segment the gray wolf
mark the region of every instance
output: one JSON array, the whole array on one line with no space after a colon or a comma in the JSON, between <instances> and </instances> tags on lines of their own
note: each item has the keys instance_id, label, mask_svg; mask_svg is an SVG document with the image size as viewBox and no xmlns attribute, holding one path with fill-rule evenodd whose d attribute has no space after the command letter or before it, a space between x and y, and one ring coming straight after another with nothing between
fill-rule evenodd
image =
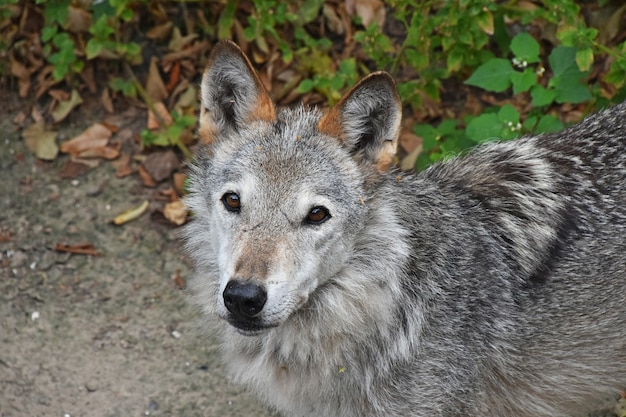
<instances>
[{"instance_id":1,"label":"gray wolf","mask_svg":"<svg viewBox=\"0 0 626 417\"><path fill-rule=\"evenodd\" d=\"M403 175L392 166L401 121L401 105L393 79L382 71L366 77L327 112L303 107L277 108L241 50L231 42L215 45L202 81L199 135L204 144L194 161L187 204L196 216L185 230L187 252L196 267L188 289L213 331L221 337L223 356L231 376L285 416L379 417L402 416L582 416L595 402L626 388L626 104L606 110L563 132L486 145L417 174Z\"/></svg>"}]
</instances>

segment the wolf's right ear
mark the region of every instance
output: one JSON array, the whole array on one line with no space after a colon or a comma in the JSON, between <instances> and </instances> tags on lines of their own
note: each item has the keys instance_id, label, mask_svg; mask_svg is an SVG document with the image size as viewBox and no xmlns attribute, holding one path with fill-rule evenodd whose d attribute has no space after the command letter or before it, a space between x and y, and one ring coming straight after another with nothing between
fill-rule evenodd
<instances>
[{"instance_id":1,"label":"wolf's right ear","mask_svg":"<svg viewBox=\"0 0 626 417\"><path fill-rule=\"evenodd\" d=\"M276 117L275 107L267 91L243 51L233 42L225 40L214 45L201 84L201 110L199 122L199 132L200 140L204 143L211 143L218 137L240 129L241 127L258 120L273 121Z\"/></svg>"}]
</instances>

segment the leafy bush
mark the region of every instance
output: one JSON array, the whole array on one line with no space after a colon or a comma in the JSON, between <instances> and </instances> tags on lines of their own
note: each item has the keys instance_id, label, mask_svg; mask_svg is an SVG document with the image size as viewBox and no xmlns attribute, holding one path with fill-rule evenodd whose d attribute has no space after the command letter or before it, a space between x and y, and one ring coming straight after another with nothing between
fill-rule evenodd
<instances>
[{"instance_id":1,"label":"leafy bush","mask_svg":"<svg viewBox=\"0 0 626 417\"><path fill-rule=\"evenodd\" d=\"M423 139L423 151L415 163L419 169L480 142L496 138L507 140L523 134L559 130L570 120L562 116L574 108L578 115L623 97L626 74L626 37L620 25L626 8L605 1L577 3L573 0L556 0L495 2L488 0L388 0L385 5L379 0L358 2L368 10L349 10L341 3L320 0L285 2L277 0L170 2L162 0L105 0L97 2L72 2L68 0L0 0L0 47L10 59L11 65L0 69L19 79L20 93L25 96L36 86L38 99L52 86L74 90L82 83L87 70L97 72L99 87L118 97L140 98L150 110L154 101L185 91L185 97L194 93L209 45L219 39L233 38L243 46L264 74L278 102L294 100L297 95L312 103L336 102L360 77L373 70L387 70L394 75L415 134ZM190 127L195 105L182 107L171 100L172 125L142 135L145 145L182 145L177 136ZM170 80L156 99L148 85L153 76L166 76ZM446 109L426 117L423 109L429 105ZM158 66L148 74L149 60L157 58ZM476 104L467 108L462 104L471 98Z\"/></svg>"}]
</instances>

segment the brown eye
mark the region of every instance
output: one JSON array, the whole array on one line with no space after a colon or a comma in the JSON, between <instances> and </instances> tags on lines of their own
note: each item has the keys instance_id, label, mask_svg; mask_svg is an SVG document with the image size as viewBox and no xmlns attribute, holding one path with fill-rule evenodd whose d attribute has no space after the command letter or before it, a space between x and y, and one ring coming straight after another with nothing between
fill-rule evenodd
<instances>
[{"instance_id":1,"label":"brown eye","mask_svg":"<svg viewBox=\"0 0 626 417\"><path fill-rule=\"evenodd\" d=\"M312 208L305 219L306 223L313 225L318 225L323 223L328 220L331 216L327 208L321 206L317 206Z\"/></svg>"},{"instance_id":2,"label":"brown eye","mask_svg":"<svg viewBox=\"0 0 626 417\"><path fill-rule=\"evenodd\" d=\"M239 195L235 193L227 193L222 196L221 200L224 206L228 211L235 212L239 212L240 210L240 206L241 204Z\"/></svg>"}]
</instances>

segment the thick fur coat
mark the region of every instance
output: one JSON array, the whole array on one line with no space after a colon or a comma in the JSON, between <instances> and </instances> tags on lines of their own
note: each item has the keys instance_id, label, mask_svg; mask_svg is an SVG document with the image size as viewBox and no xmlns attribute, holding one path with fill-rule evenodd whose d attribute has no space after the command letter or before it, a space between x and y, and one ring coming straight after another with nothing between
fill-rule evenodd
<instances>
[{"instance_id":1,"label":"thick fur coat","mask_svg":"<svg viewBox=\"0 0 626 417\"><path fill-rule=\"evenodd\" d=\"M620 105L600 113L563 132L482 146L466 155L434 166L419 174L405 175L390 167L399 133L401 106L392 78L380 72L363 79L328 113L306 108L276 109L243 53L229 41L215 47L202 83L202 110L199 133L204 145L194 162L187 203L196 216L186 229L186 248L197 269L189 284L192 299L202 310L206 321L222 340L223 358L234 380L246 386L284 416L337 417L447 416L558 417L583 415L599 401L626 388L626 105Z\"/></svg>"}]
</instances>

